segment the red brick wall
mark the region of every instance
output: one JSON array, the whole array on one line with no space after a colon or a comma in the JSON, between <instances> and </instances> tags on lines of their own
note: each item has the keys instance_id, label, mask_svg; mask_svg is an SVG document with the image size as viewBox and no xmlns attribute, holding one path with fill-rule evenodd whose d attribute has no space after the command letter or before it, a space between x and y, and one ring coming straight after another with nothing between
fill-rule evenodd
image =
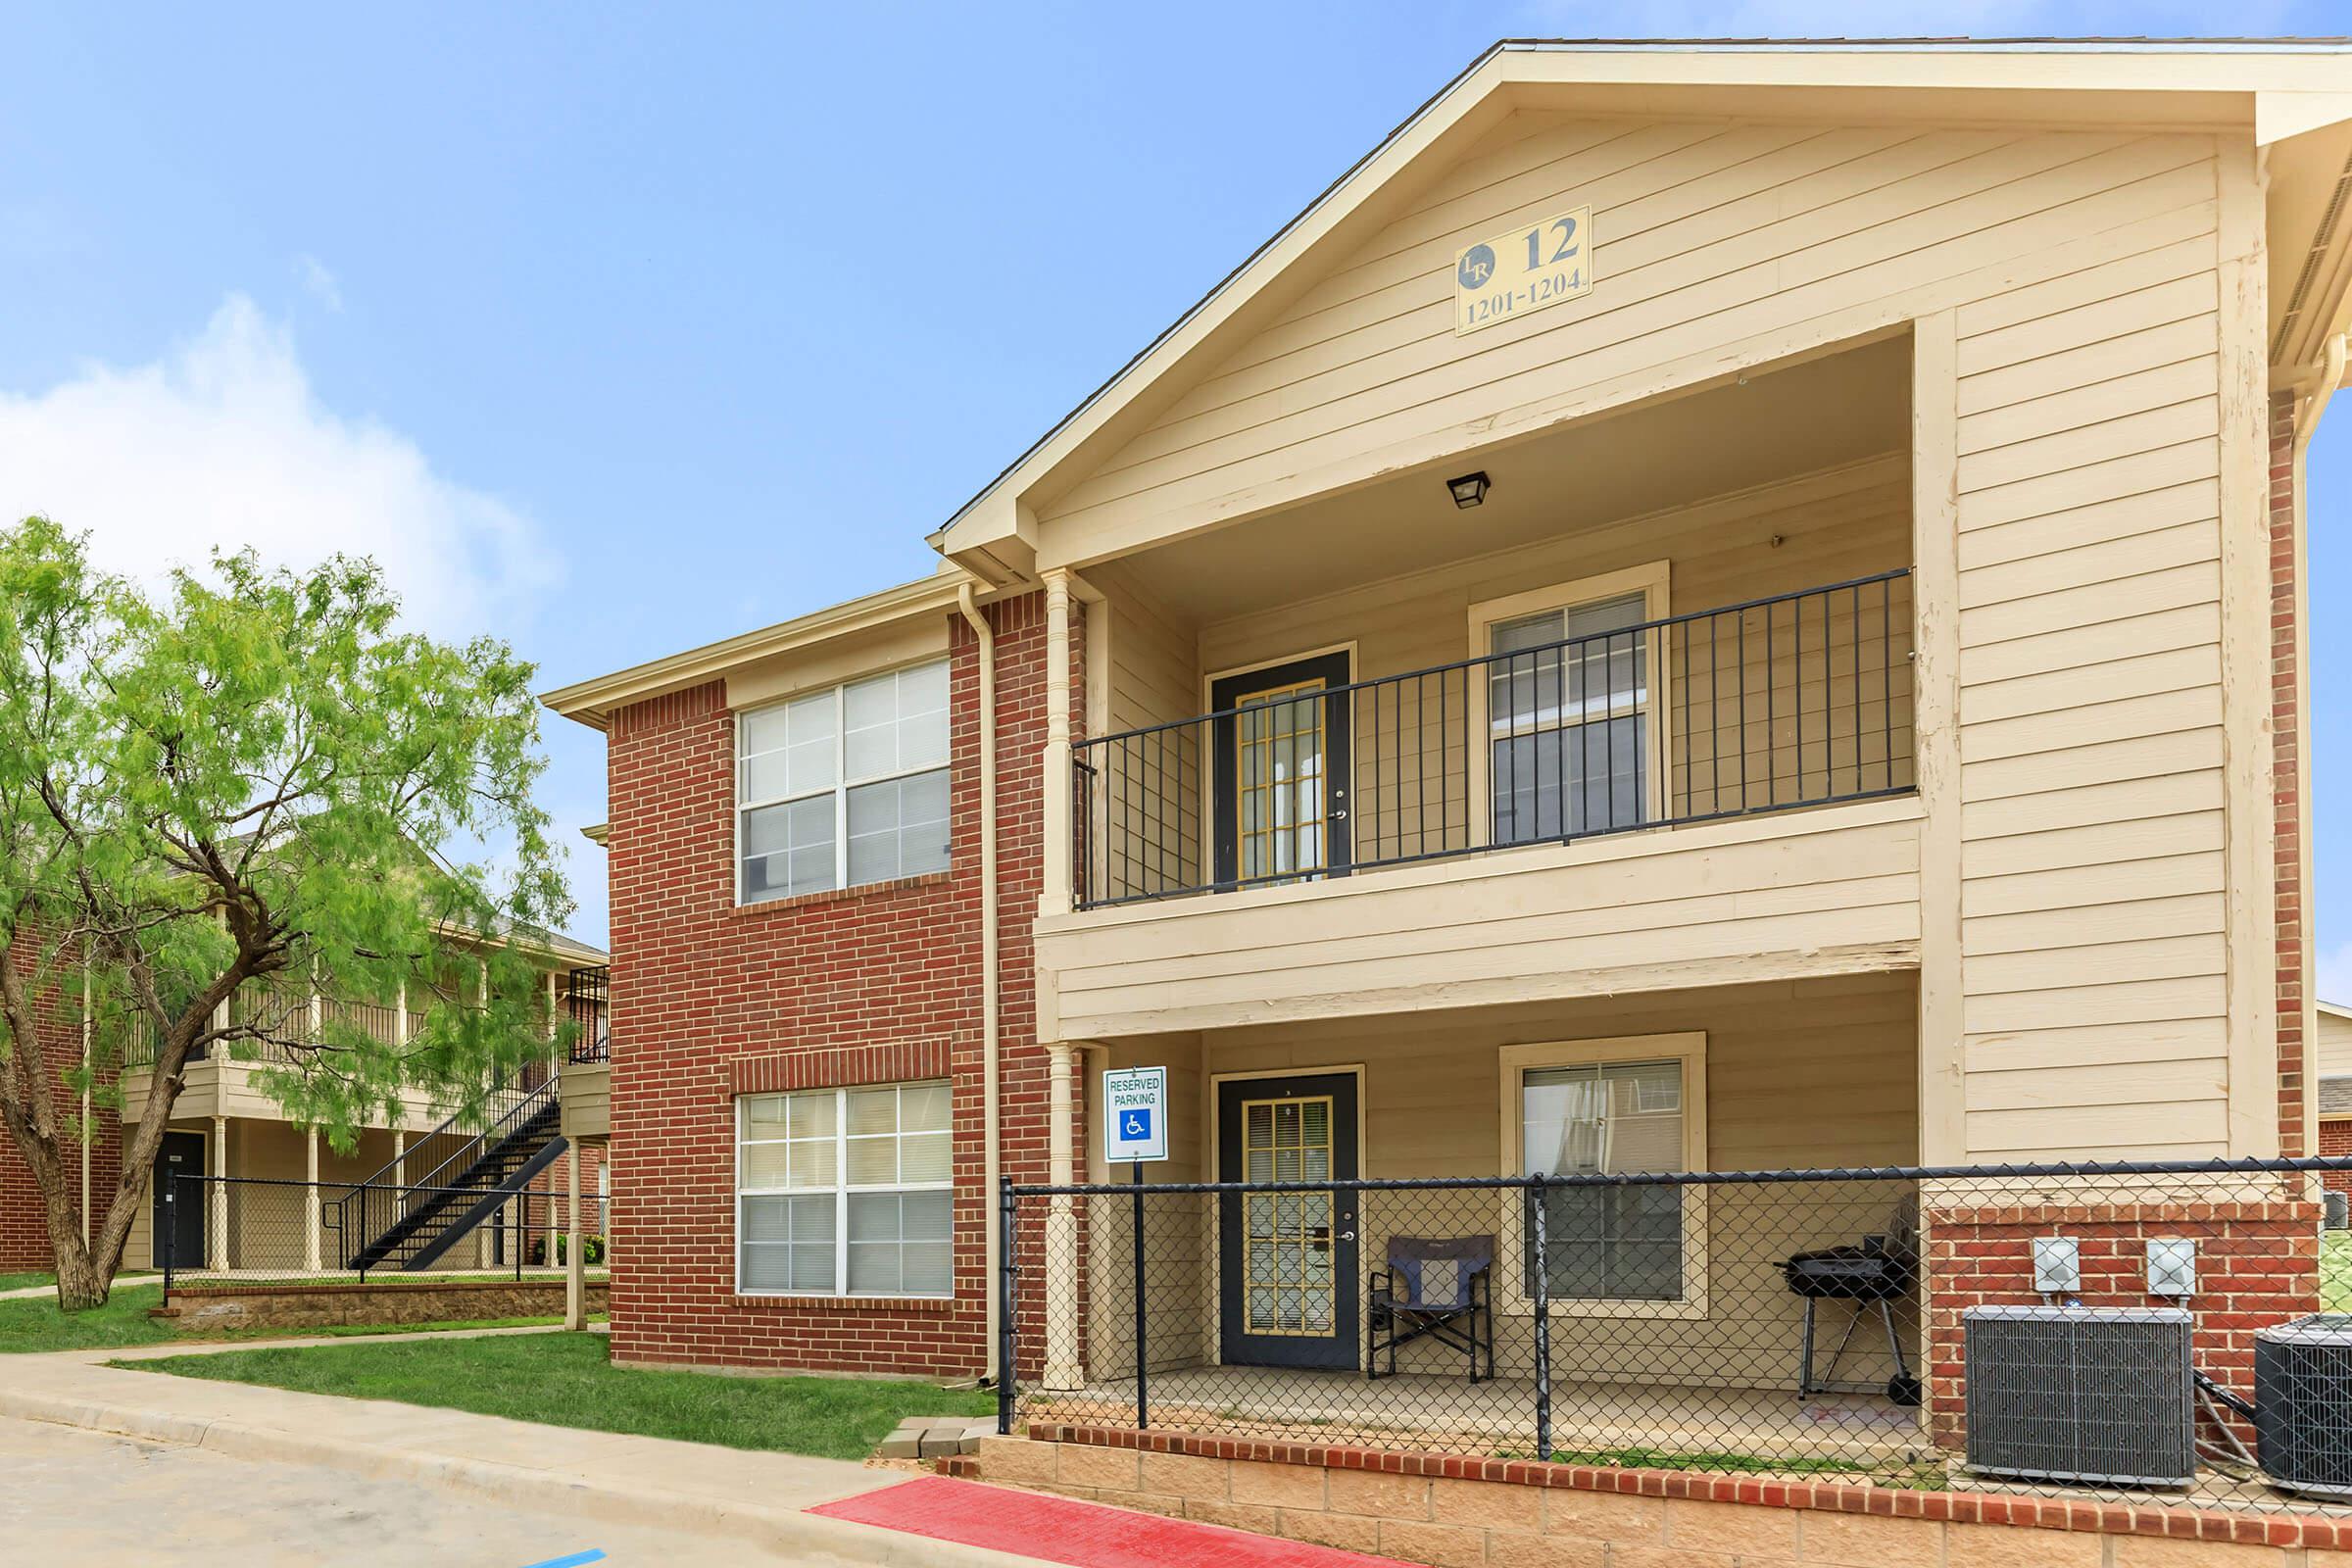
<instances>
[{"instance_id":1,"label":"red brick wall","mask_svg":"<svg viewBox=\"0 0 2352 1568\"><path fill-rule=\"evenodd\" d=\"M606 1154L598 1145L580 1144L572 1146L530 1184L529 1195L523 1200L524 1221L527 1228L526 1249L537 1248L549 1234L566 1234L569 1228L568 1197L569 1164L576 1155L581 1161L581 1196L584 1233L595 1237L603 1234L598 1205L600 1173ZM551 1265L557 1258L552 1249L542 1254Z\"/></svg>"},{"instance_id":2,"label":"red brick wall","mask_svg":"<svg viewBox=\"0 0 2352 1568\"><path fill-rule=\"evenodd\" d=\"M983 1191L977 641L958 615L950 614L953 865L942 873L741 908L734 906L732 726L716 682L616 711L609 732L613 1037L614 1268L612 1340L617 1359L971 1376L985 1367L986 1228L996 1221L993 1196ZM892 1052L925 1069L945 1059L955 1127L955 1296L952 1300L857 1301L734 1296L733 1099L743 1084L863 1082ZM1036 1042L1031 928L1042 879L1039 755L1045 738L1045 619L1042 594L988 608L997 640L1003 1154L1006 1174L1032 1182L1046 1176L1046 1054Z\"/></svg>"},{"instance_id":3,"label":"red brick wall","mask_svg":"<svg viewBox=\"0 0 2352 1568\"><path fill-rule=\"evenodd\" d=\"M2352 1155L2352 1119L2322 1120L2318 1125L2318 1156L2338 1157ZM2328 1189L2352 1194L2352 1171L2336 1170L2324 1173L2324 1184Z\"/></svg>"},{"instance_id":4,"label":"red brick wall","mask_svg":"<svg viewBox=\"0 0 2352 1568\"><path fill-rule=\"evenodd\" d=\"M54 1261L38 1191L11 1137L0 1129L0 1270L47 1269ZM62 1074L78 1063L81 1050L79 1014L71 1004L52 988L43 997L40 1050L58 1074L57 1108L62 1121L78 1113L79 1096L65 1086ZM102 1208L111 1201L120 1173L122 1136L119 1111L100 1105L94 1112L97 1136L92 1145L90 1188L93 1203ZM80 1145L69 1142L63 1150L70 1182L79 1200ZM21 942L6 960L29 975L34 961L30 951Z\"/></svg>"},{"instance_id":5,"label":"red brick wall","mask_svg":"<svg viewBox=\"0 0 2352 1568\"><path fill-rule=\"evenodd\" d=\"M2188 1237L2196 1242L2196 1294L2190 1298L2195 1365L2220 1383L2251 1398L2254 1330L2319 1309L2319 1205L2313 1202L2134 1201L2118 1193L2100 1201L1952 1206L1926 1205L1928 1397L1937 1440L1956 1446L1963 1441L1966 1385L1964 1312L1975 1305L2033 1305L2043 1299L2033 1291L2032 1241L2036 1236L2067 1236L2078 1240L2082 1286L2078 1299L2086 1306L2164 1306L2183 1303L2148 1296L2144 1245L2149 1237Z\"/></svg>"},{"instance_id":6,"label":"red brick wall","mask_svg":"<svg viewBox=\"0 0 2352 1568\"><path fill-rule=\"evenodd\" d=\"M2295 510L2297 476L2293 465L2294 397L2281 392L2272 402L2269 513L2272 652L2273 784L2276 812L2274 849L2275 951L2275 1010L2278 1077L2280 1152L2291 1157L2306 1153L2304 1129L2308 1079L2304 1014L2307 983L2304 893L2297 633L2300 594Z\"/></svg>"}]
</instances>

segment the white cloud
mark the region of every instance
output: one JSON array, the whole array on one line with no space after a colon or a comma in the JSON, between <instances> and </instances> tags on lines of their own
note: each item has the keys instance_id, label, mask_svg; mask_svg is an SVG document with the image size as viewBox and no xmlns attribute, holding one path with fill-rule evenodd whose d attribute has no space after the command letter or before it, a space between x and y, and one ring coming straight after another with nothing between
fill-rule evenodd
<instances>
[{"instance_id":1,"label":"white cloud","mask_svg":"<svg viewBox=\"0 0 2352 1568\"><path fill-rule=\"evenodd\" d=\"M343 304L338 281L334 273L314 256L304 253L295 257L294 268L297 278L304 289L330 311L341 312Z\"/></svg>"},{"instance_id":2,"label":"white cloud","mask_svg":"<svg viewBox=\"0 0 2352 1568\"><path fill-rule=\"evenodd\" d=\"M253 547L270 564L304 566L336 552L371 555L381 565L415 626L448 636L510 631L547 596L557 561L531 522L503 502L439 475L413 440L370 419L344 417L318 401L287 331L241 295L231 295L198 335L149 364L127 368L91 364L71 379L29 396L0 392L0 520L39 513L91 535L94 557L107 568L154 582L169 564L204 565L213 547Z\"/></svg>"}]
</instances>

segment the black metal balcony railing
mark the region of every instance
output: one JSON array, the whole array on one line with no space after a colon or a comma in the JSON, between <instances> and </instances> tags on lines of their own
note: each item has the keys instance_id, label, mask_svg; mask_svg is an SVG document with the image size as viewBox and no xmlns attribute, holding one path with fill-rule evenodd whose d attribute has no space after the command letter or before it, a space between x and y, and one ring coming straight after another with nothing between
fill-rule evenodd
<instances>
[{"instance_id":1,"label":"black metal balcony railing","mask_svg":"<svg viewBox=\"0 0 2352 1568\"><path fill-rule=\"evenodd\" d=\"M1446 857L1907 793L1913 789L1912 573L1906 568L1340 686L1284 692L1265 701L1081 742L1074 749L1074 898L1081 908L1307 880Z\"/></svg>"},{"instance_id":2,"label":"black metal balcony railing","mask_svg":"<svg viewBox=\"0 0 2352 1568\"><path fill-rule=\"evenodd\" d=\"M598 1063L610 1061L609 966L576 967L567 973L564 995L565 1018L577 1028L569 1050L569 1059L576 1063Z\"/></svg>"}]
</instances>

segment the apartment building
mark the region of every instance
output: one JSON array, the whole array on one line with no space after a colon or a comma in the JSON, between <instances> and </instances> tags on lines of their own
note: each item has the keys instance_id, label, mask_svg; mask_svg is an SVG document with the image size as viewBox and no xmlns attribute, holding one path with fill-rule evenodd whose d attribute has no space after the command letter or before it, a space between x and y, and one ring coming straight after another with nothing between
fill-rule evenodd
<instances>
[{"instance_id":1,"label":"apartment building","mask_svg":"<svg viewBox=\"0 0 2352 1568\"><path fill-rule=\"evenodd\" d=\"M606 732L615 1012L610 1132L630 1169L612 1295L615 1358L945 1376L997 1372L999 1188L1110 1176L1099 1133L1104 1073L1163 1067L1171 1092L1156 1182L1406 1180L2296 1156L2318 1149L2311 971L2302 453L2345 369L2352 74L2330 47L2067 43L1765 46L1501 45L1441 92L931 535L938 573L872 596L554 692L552 708ZM1153 1266L1186 1278L1182 1332L1152 1340L1170 1366L1367 1369L1363 1286L1411 1217L1374 1224L1345 1190L1256 1211L1212 1205L1153 1230ZM1523 1283L1572 1287L1597 1367L1624 1302L1698 1326L1769 1292L1793 1347L1799 1303L1690 1200L1561 1209L1543 1270L1518 1268L1521 1223L1488 1222ZM1105 1334L1113 1207L1064 1199L1059 1242L1020 1260L1024 1383L1077 1388L1136 1372L1133 1340ZM2068 1200L2092 1251L2195 1219L2223 1251L2274 1236L2305 1262L2240 1301L2249 1325L2316 1305L2316 1209ZM1937 1240L2034 1298L2016 1201L1946 1208ZM1687 1381L1767 1380L1766 1348L1685 1346ZM1898 1332L1913 1359L1948 1359L1934 1316Z\"/></svg>"},{"instance_id":2,"label":"apartment building","mask_svg":"<svg viewBox=\"0 0 2352 1568\"><path fill-rule=\"evenodd\" d=\"M125 1243L124 1268L162 1268L167 1254L181 1276L340 1272L374 1237L364 1233L372 1212L337 1200L351 1190L455 1186L484 1153L504 1143L511 1153L515 1200L490 1221L467 1224L442 1253L445 1268L506 1266L522 1250L550 1257L549 1237L568 1220L560 1196L569 1191L571 1152L562 1145L525 1175L520 1169L560 1137L558 1061L533 1066L480 1113L460 1118L419 1091L403 1093L399 1117L374 1116L340 1152L318 1129L297 1123L266 1089L262 1075L296 1064L299 1039L326 1040L349 1028L393 1047L417 1034L437 998L421 989L356 1001L282 984L248 986L223 1006L222 1025L253 1024L268 1040L216 1044L185 1067L147 1200ZM604 951L552 933L521 942L545 976L553 1015L569 1024L584 1075L610 1045L604 1018ZM152 1087L152 1046L133 1041L122 1051L120 1082L91 1100L93 1128L74 1176L82 1213L109 1200L118 1179L125 1129L142 1117ZM52 1258L36 1188L14 1148L0 1142L0 1267L45 1269ZM43 1053L61 1075L83 1060L82 1025L63 1004L51 1012ZM451 937L440 995L466 996L477 938ZM581 1153L584 1193L593 1200L608 1188L593 1143ZM172 1204L167 1175L219 1178ZM437 1226L455 1226L458 1213L446 1203L435 1209Z\"/></svg>"}]
</instances>

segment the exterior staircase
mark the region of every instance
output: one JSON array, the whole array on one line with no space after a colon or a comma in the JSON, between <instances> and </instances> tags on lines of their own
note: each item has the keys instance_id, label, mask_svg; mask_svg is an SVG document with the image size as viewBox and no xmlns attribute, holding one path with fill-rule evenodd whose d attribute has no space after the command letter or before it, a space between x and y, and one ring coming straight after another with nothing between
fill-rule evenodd
<instances>
[{"instance_id":1,"label":"exterior staircase","mask_svg":"<svg viewBox=\"0 0 2352 1568\"><path fill-rule=\"evenodd\" d=\"M427 1269L510 1202L567 1150L559 1131L561 1112L558 1079L497 1092L479 1113L451 1117L418 1141L436 1161L412 1181L390 1164L341 1199L340 1235L358 1242L343 1261L363 1275L385 1267L413 1273Z\"/></svg>"}]
</instances>

